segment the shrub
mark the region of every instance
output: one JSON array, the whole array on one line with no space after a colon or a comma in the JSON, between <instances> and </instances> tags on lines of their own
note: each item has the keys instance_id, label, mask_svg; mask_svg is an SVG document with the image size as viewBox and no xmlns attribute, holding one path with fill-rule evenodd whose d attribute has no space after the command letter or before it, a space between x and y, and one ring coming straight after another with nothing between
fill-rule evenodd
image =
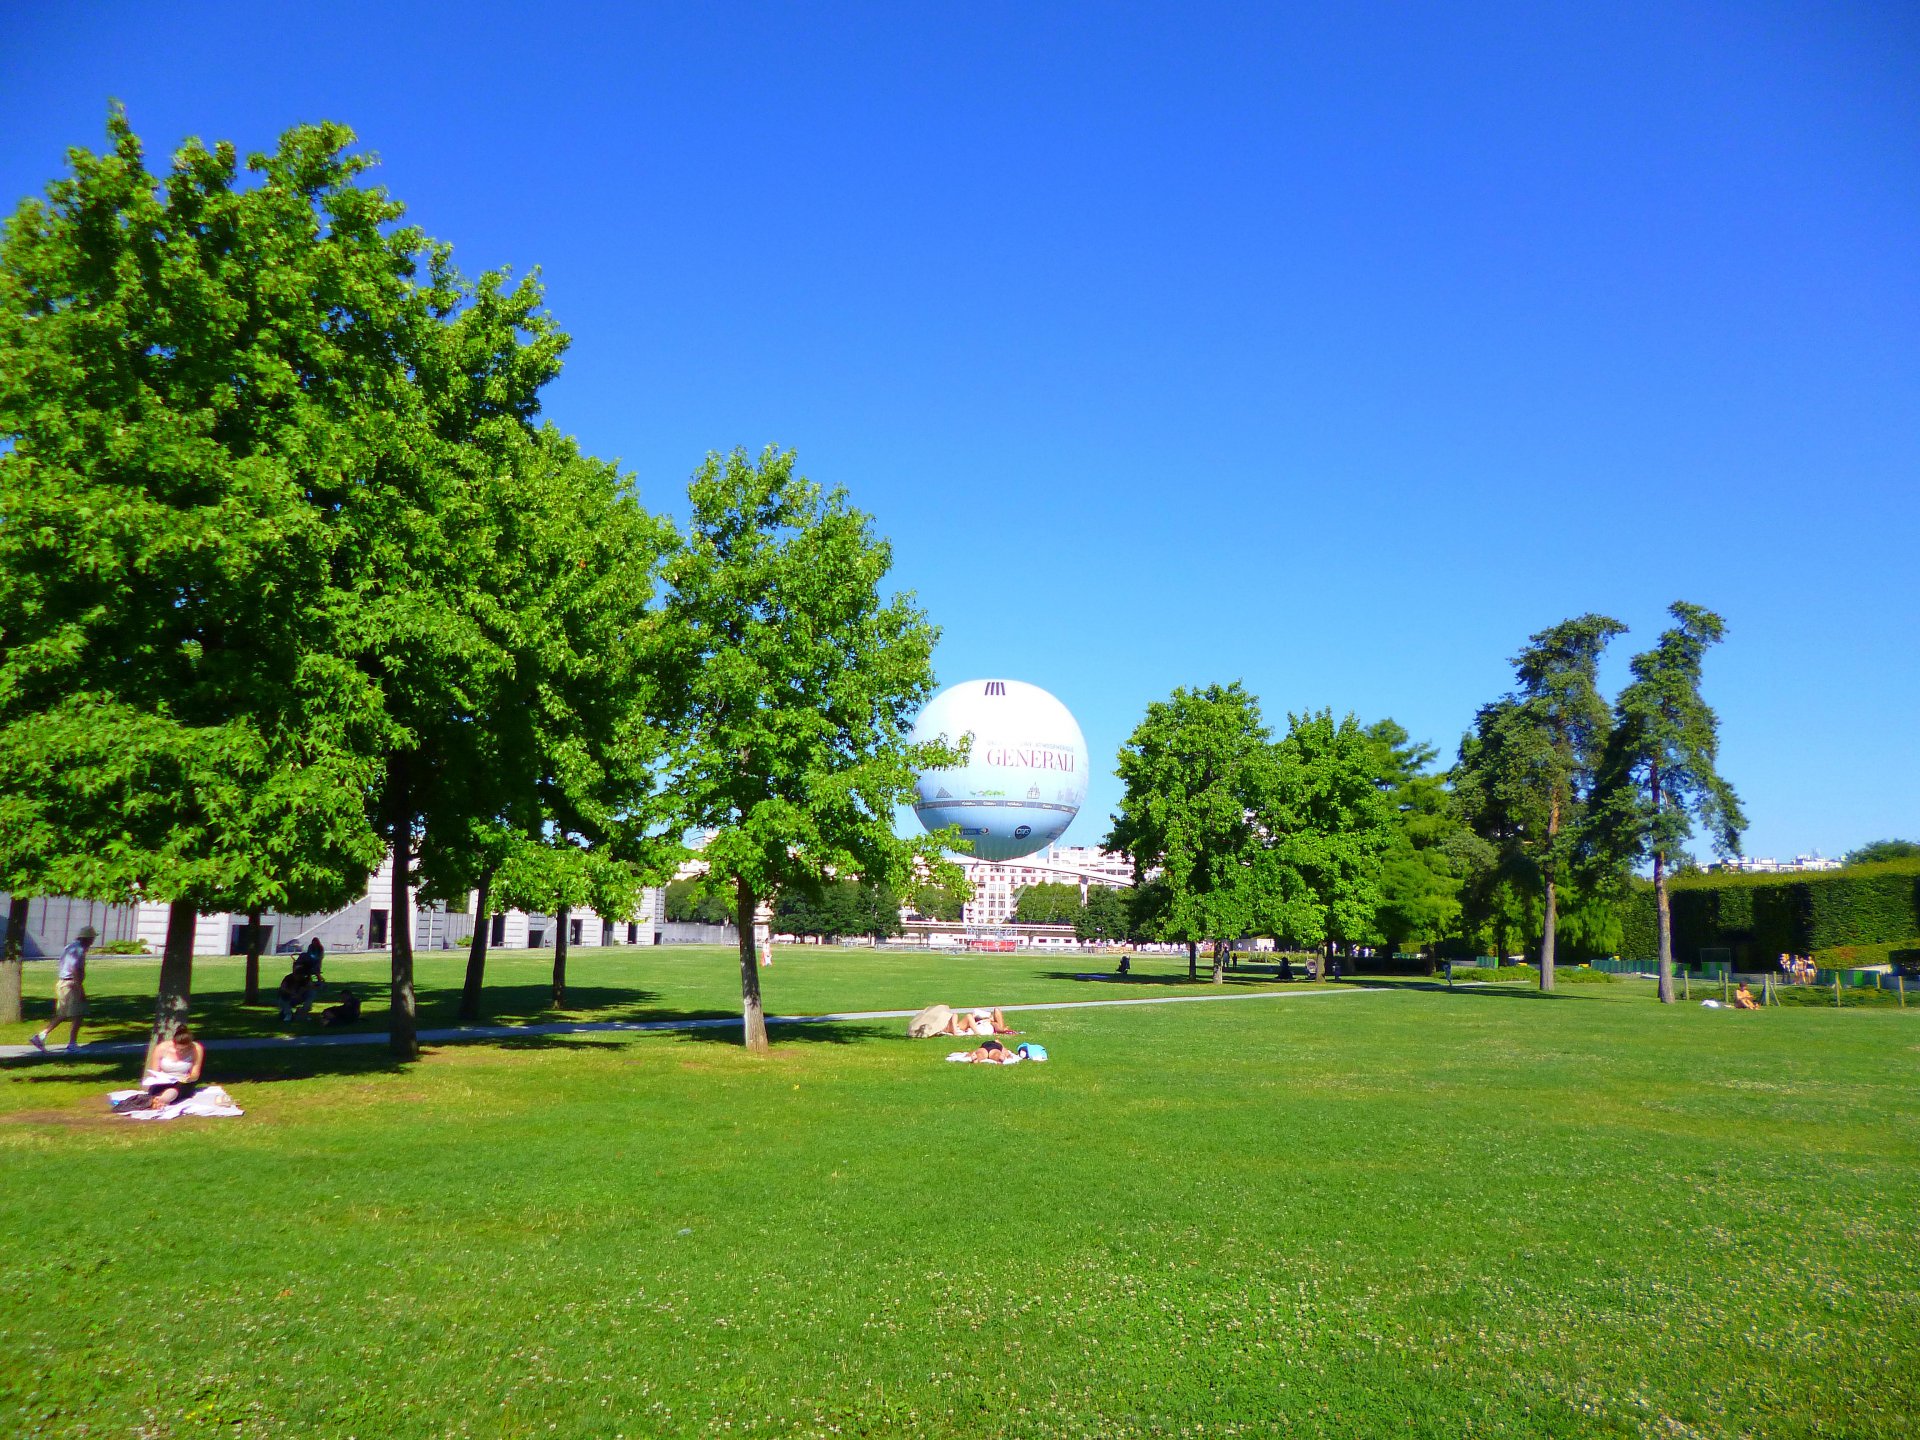
<instances>
[{"instance_id":1,"label":"shrub","mask_svg":"<svg viewBox=\"0 0 1920 1440\"><path fill-rule=\"evenodd\" d=\"M1830 969L1858 969L1900 964L1900 956L1920 958L1920 951L1884 943L1868 945L1842 945L1814 952L1814 959L1819 966ZM1905 945L1912 946L1917 942L1910 938Z\"/></svg>"},{"instance_id":2,"label":"shrub","mask_svg":"<svg viewBox=\"0 0 1920 1440\"><path fill-rule=\"evenodd\" d=\"M1836 1009L1833 986L1829 983L1824 985L1802 986L1777 986L1774 992L1780 1004L1830 1009ZM1900 1003L1896 992L1873 987L1850 987L1842 985L1840 1008L1862 1008L1895 1007Z\"/></svg>"},{"instance_id":3,"label":"shrub","mask_svg":"<svg viewBox=\"0 0 1920 1440\"><path fill-rule=\"evenodd\" d=\"M1623 978L1603 971L1597 971L1585 966L1563 968L1556 967L1556 984L1568 983L1577 984L1610 984L1617 983Z\"/></svg>"},{"instance_id":4,"label":"shrub","mask_svg":"<svg viewBox=\"0 0 1920 1440\"><path fill-rule=\"evenodd\" d=\"M149 953L144 941L123 939L103 942L92 947L92 953L99 955L145 955Z\"/></svg>"},{"instance_id":5,"label":"shrub","mask_svg":"<svg viewBox=\"0 0 1920 1440\"><path fill-rule=\"evenodd\" d=\"M1455 981L1513 982L1538 980L1538 971L1530 964L1494 967L1490 966L1461 966L1456 963L1451 973Z\"/></svg>"},{"instance_id":6,"label":"shrub","mask_svg":"<svg viewBox=\"0 0 1920 1440\"><path fill-rule=\"evenodd\" d=\"M1709 874L1678 878L1669 885L1675 959L1691 962L1702 948L1728 948L1747 966L1771 964L1780 953L1811 954L1836 947L1902 943L1920 931L1920 860L1897 860L1824 872L1777 874ZM1651 885L1635 884L1622 906L1623 954L1644 960L1656 954L1655 893Z\"/></svg>"}]
</instances>

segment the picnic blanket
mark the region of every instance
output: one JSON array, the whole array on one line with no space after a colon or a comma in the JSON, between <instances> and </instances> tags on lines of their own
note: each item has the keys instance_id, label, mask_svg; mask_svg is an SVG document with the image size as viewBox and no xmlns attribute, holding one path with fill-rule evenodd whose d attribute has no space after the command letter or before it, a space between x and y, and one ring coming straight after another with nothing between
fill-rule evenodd
<instances>
[{"instance_id":1,"label":"picnic blanket","mask_svg":"<svg viewBox=\"0 0 1920 1440\"><path fill-rule=\"evenodd\" d=\"M244 1114L224 1089L216 1085L201 1086L190 1098L177 1101L161 1109L124 1112L121 1118L139 1121L170 1120L183 1116L220 1117L240 1116ZM135 1089L111 1091L108 1098L110 1106L144 1091Z\"/></svg>"}]
</instances>

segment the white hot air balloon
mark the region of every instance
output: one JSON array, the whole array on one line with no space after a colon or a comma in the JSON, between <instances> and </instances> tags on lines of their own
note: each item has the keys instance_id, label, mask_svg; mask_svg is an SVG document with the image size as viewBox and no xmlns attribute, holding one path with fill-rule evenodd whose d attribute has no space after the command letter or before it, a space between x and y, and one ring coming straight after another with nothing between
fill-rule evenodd
<instances>
[{"instance_id":1,"label":"white hot air balloon","mask_svg":"<svg viewBox=\"0 0 1920 1440\"><path fill-rule=\"evenodd\" d=\"M1034 853L1060 837L1085 800L1088 757L1084 736L1072 715L1058 699L1040 687L1017 680L979 679L953 684L935 696L917 718L912 734L917 743L944 737L956 745L964 734L972 737L969 760L963 767L924 771L918 778L915 812L928 831L955 825L976 858L1001 862Z\"/></svg>"}]
</instances>

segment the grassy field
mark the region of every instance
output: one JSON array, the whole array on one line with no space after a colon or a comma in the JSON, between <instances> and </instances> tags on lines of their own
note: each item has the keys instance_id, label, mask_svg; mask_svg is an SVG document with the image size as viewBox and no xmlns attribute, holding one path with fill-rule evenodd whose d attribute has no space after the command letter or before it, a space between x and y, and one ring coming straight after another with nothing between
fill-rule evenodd
<instances>
[{"instance_id":1,"label":"grassy field","mask_svg":"<svg viewBox=\"0 0 1920 1440\"><path fill-rule=\"evenodd\" d=\"M246 1118L145 1127L102 1117L102 1094L127 1067L91 1059L13 1063L0 1073L0 1420L8 1435L281 1436L1009 1435L1913 1435L1920 1410L1920 1011L1782 1009L1755 1016L1659 1005L1634 981L1539 996L1507 987L1330 992L1237 1003L1035 1012L1018 1020L1055 1058L1005 1070L942 1064L943 1042L908 1042L895 1021L781 1030L771 1060L752 1060L719 1031L445 1045L403 1068L375 1048L217 1054ZM1169 960L1124 985L1071 979L1083 962L1025 957L949 959L783 951L766 984L776 1012L1192 993ZM724 1012L736 982L730 955L680 950L576 955L574 1014L602 1019ZM137 1026L150 1006L151 960L92 967L112 1024ZM494 1014L541 1019L543 961L502 958ZM228 1028L275 1028L232 1004L238 966L217 961L196 976L207 1014ZM446 1014L460 959L423 962L428 1024ZM376 961L329 961L337 977L375 984Z\"/></svg>"}]
</instances>

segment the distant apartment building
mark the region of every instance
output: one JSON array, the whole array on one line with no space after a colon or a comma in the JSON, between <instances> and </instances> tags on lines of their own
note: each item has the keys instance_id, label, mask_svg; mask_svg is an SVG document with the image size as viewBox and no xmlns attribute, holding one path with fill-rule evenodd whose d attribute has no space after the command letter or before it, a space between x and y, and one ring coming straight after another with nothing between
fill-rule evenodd
<instances>
[{"instance_id":1,"label":"distant apartment building","mask_svg":"<svg viewBox=\"0 0 1920 1440\"><path fill-rule=\"evenodd\" d=\"M1842 867L1842 861L1822 857L1817 853L1797 855L1790 861L1780 861L1770 857L1756 857L1740 856L1712 864L1705 868L1714 871L1764 874L1838 870Z\"/></svg>"},{"instance_id":2,"label":"distant apartment building","mask_svg":"<svg viewBox=\"0 0 1920 1440\"><path fill-rule=\"evenodd\" d=\"M963 908L963 922L969 926L998 927L1013 924L1019 891L1031 885L1049 883L1077 885L1083 901L1090 886L1124 889L1133 886L1132 862L1127 856L1093 847L1051 845L1037 854L1010 861L992 862L958 856L958 861L973 887L973 895Z\"/></svg>"},{"instance_id":3,"label":"distant apartment building","mask_svg":"<svg viewBox=\"0 0 1920 1440\"><path fill-rule=\"evenodd\" d=\"M291 952L317 937L332 954L389 950L396 923L390 856L355 900L333 912L310 914L261 913L264 953ZM169 907L163 900L116 905L59 897L32 897L27 904L23 940L24 954L35 958L56 955L85 925L95 927L101 941L140 941L150 954L160 954L165 944ZM397 922L410 925L416 951L444 950L467 945L478 922L489 925L489 946L506 949L551 947L558 935L557 919L549 914L512 910L476 917L477 895L470 894L463 909L453 910L443 903L422 905L414 894ZM663 917L664 891L650 888L632 915L606 917L579 909L569 915L569 945L655 945ZM197 917L193 949L199 955L238 954L246 950L248 915L237 912L212 912ZM4 924L9 896L0 895L0 924Z\"/></svg>"}]
</instances>

